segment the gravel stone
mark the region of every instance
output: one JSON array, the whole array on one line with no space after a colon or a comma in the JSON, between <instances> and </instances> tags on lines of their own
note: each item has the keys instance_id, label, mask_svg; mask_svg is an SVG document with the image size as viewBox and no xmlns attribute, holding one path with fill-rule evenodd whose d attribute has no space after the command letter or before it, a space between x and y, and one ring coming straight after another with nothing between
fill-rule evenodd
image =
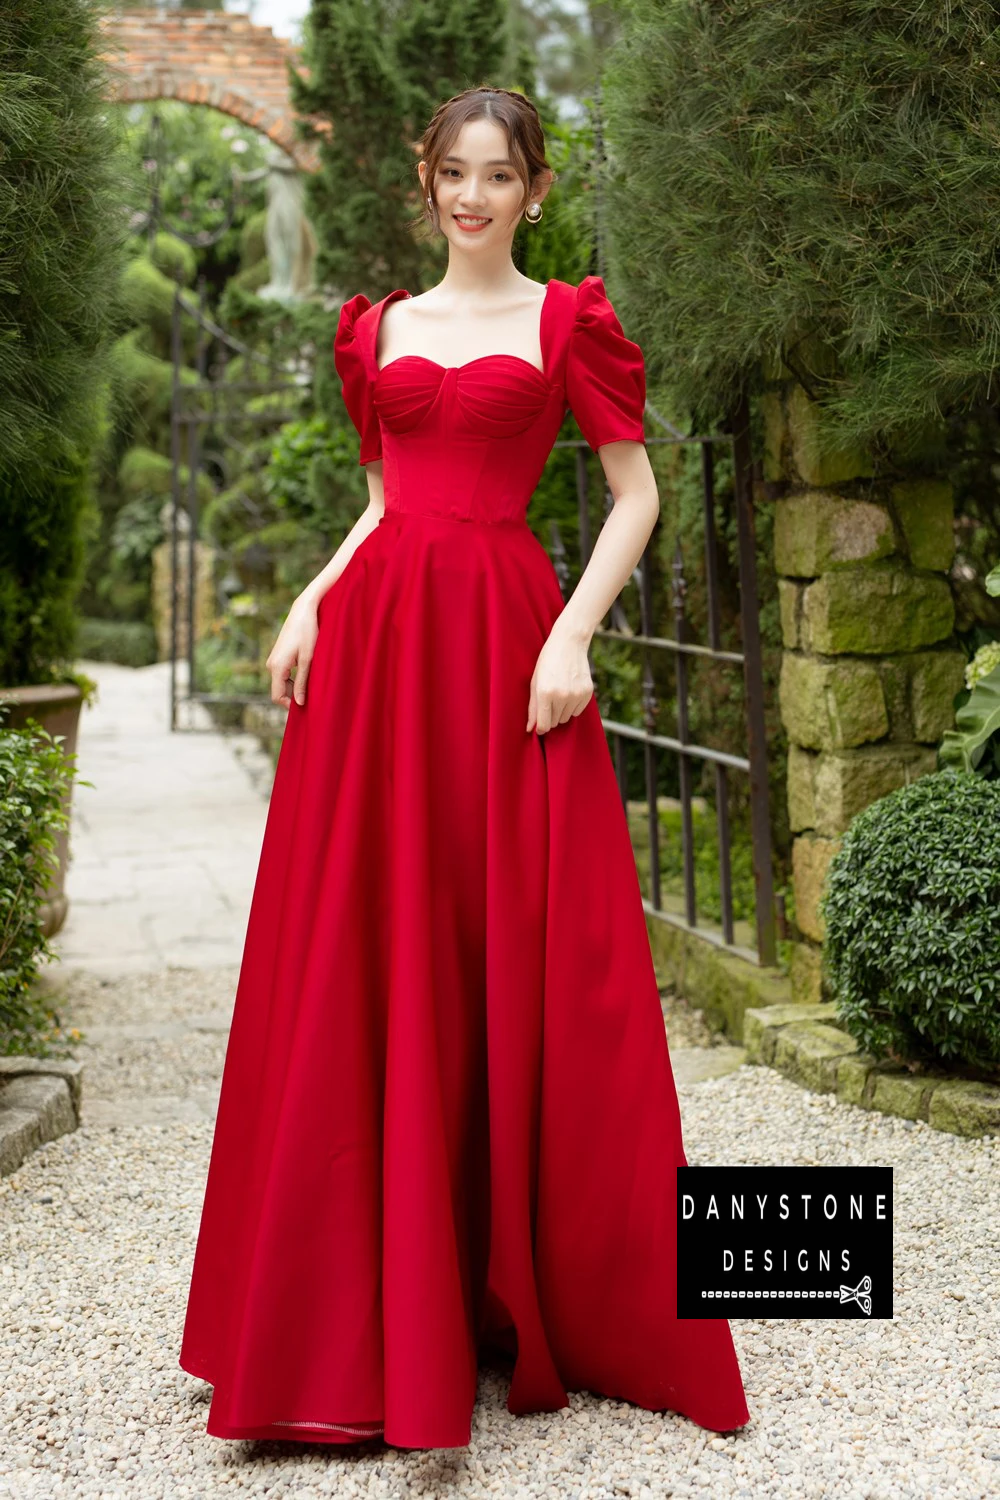
<instances>
[{"instance_id":1,"label":"gravel stone","mask_svg":"<svg viewBox=\"0 0 1000 1500\"><path fill-rule=\"evenodd\" d=\"M237 969L231 966L102 976L80 970L63 977L62 1019L85 1033L75 1055L85 1064L82 1128L47 1144L0 1185L0 1498L10 1500L95 1500L123 1496L155 1500L241 1495L316 1497L521 1497L525 1500L608 1500L614 1496L871 1500L978 1499L1000 1491L1000 1313L996 1224L1000 1223L1000 1138L966 1140L804 1091L767 1067L743 1066L721 1078L679 1086L687 1155L692 1164L868 1164L894 1167L895 1319L891 1322L747 1319L732 1322L752 1416L749 1425L729 1437L708 1433L685 1419L577 1391L563 1411L516 1418L506 1412L507 1377L484 1365L468 1450L405 1451L372 1440L344 1450L293 1441L220 1441L203 1430L212 1388L178 1368L177 1357ZM666 998L671 1045L706 1045L697 1015Z\"/></svg>"}]
</instances>

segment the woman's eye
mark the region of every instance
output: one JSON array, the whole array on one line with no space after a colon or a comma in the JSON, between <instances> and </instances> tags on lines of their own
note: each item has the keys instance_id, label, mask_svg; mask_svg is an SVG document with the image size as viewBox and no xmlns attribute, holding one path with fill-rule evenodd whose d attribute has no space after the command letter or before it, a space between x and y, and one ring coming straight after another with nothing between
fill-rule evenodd
<instances>
[{"instance_id":1,"label":"woman's eye","mask_svg":"<svg viewBox=\"0 0 1000 1500\"><path fill-rule=\"evenodd\" d=\"M446 177L459 177L461 174L458 168L442 168L442 174ZM505 182L510 180L509 174L503 171L499 171L493 174L495 179Z\"/></svg>"}]
</instances>

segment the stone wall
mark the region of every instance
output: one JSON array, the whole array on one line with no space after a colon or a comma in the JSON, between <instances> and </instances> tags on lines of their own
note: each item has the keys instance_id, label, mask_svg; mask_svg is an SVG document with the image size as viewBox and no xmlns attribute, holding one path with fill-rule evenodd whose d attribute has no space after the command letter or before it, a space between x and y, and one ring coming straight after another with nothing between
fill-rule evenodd
<instances>
[{"instance_id":1,"label":"stone wall","mask_svg":"<svg viewBox=\"0 0 1000 1500\"><path fill-rule=\"evenodd\" d=\"M953 498L950 484L940 478L901 474L878 476L864 451L821 451L816 410L800 386L790 383L763 401L767 446L764 475L778 487L774 532L784 653L779 684L780 709L789 744L787 788L796 922L802 937L794 951L790 977L796 1001L816 1002L824 993L819 962L823 930L819 904L829 863L854 815L884 794L936 768L936 748L945 730L953 726L953 698L963 685L965 654L953 645L954 607L947 573L953 557Z\"/></svg>"}]
</instances>

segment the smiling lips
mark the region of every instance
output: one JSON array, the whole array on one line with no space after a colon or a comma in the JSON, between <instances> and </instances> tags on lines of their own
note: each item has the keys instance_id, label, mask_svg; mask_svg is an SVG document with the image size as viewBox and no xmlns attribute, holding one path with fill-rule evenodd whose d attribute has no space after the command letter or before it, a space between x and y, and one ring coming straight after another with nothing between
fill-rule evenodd
<instances>
[{"instance_id":1,"label":"smiling lips","mask_svg":"<svg viewBox=\"0 0 1000 1500\"><path fill-rule=\"evenodd\" d=\"M469 232L474 232L482 229L492 221L487 217L479 217L467 215L453 215L454 222L461 228Z\"/></svg>"}]
</instances>

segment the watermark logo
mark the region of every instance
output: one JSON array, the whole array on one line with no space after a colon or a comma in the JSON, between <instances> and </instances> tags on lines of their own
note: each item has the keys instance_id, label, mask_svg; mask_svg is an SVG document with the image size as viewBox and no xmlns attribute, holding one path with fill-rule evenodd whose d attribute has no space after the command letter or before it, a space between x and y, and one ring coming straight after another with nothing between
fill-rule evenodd
<instances>
[{"instance_id":1,"label":"watermark logo","mask_svg":"<svg viewBox=\"0 0 1000 1500\"><path fill-rule=\"evenodd\" d=\"M687 1167L677 1169L677 1317L819 1317L892 1318L892 1168L874 1167Z\"/></svg>"}]
</instances>

